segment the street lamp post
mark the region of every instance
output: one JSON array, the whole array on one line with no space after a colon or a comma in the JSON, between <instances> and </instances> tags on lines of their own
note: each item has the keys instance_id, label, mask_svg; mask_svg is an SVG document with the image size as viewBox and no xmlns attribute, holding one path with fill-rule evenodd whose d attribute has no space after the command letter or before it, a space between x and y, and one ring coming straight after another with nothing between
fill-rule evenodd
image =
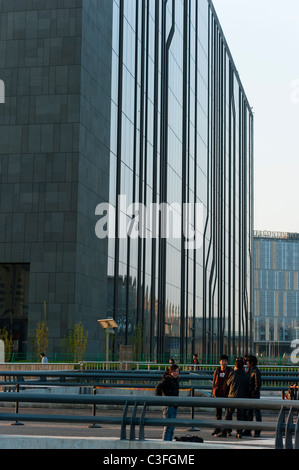
<instances>
[{"instance_id":1,"label":"street lamp post","mask_svg":"<svg viewBox=\"0 0 299 470\"><path fill-rule=\"evenodd\" d=\"M108 364L109 360L109 334L114 334L114 332L113 328L117 328L118 326L114 319L110 318L106 318L108 319L101 319L97 320L105 331L106 335L106 361Z\"/></svg>"}]
</instances>

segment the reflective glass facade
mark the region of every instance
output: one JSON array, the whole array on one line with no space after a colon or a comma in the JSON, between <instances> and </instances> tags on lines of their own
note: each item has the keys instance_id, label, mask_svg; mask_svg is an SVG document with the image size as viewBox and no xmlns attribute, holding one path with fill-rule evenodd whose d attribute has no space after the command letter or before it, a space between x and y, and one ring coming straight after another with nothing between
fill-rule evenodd
<instances>
[{"instance_id":1,"label":"reflective glass facade","mask_svg":"<svg viewBox=\"0 0 299 470\"><path fill-rule=\"evenodd\" d=\"M107 310L120 324L115 340L115 352L120 344L132 345L148 357L157 358L176 356L184 360L195 352L201 355L240 354L247 352L251 346L252 299L250 282L252 247L252 196L253 124L252 113L212 4L206 0L136 0L113 0L112 72L111 103L110 203L114 204L116 214L122 212L117 195L126 195L128 204L137 201L147 206L151 203L202 204L204 217L196 227L201 243L200 249L185 250L185 238L151 238L151 225L146 226L147 237L121 239L117 237L108 240L108 278L109 290ZM117 231L119 219L116 215L115 226ZM128 226L131 218L125 214Z\"/></svg>"},{"instance_id":2,"label":"reflective glass facade","mask_svg":"<svg viewBox=\"0 0 299 470\"><path fill-rule=\"evenodd\" d=\"M254 243L254 340L256 352L269 355L291 354L291 341L298 338L299 326L299 234L293 233L267 232L255 232Z\"/></svg>"}]
</instances>

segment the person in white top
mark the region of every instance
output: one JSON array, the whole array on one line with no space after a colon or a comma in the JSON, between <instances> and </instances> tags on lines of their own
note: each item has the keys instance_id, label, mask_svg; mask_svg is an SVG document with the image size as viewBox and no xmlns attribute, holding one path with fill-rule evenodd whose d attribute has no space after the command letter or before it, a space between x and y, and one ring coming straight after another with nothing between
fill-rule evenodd
<instances>
[{"instance_id":1,"label":"person in white top","mask_svg":"<svg viewBox=\"0 0 299 470\"><path fill-rule=\"evenodd\" d=\"M47 364L48 363L48 359L43 352L42 354L41 352L40 356L42 360L40 361L44 364Z\"/></svg>"}]
</instances>

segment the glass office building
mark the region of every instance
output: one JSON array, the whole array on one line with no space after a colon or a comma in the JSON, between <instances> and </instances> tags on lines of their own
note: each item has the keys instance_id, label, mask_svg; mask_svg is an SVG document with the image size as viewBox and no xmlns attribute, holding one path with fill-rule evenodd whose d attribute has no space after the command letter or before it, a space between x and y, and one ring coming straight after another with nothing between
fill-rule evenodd
<instances>
[{"instance_id":1,"label":"glass office building","mask_svg":"<svg viewBox=\"0 0 299 470\"><path fill-rule=\"evenodd\" d=\"M254 236L254 345L257 353L269 356L290 355L292 350L291 343L294 339L299 339L299 240L299 233L290 233L255 231Z\"/></svg>"},{"instance_id":2,"label":"glass office building","mask_svg":"<svg viewBox=\"0 0 299 470\"><path fill-rule=\"evenodd\" d=\"M0 240L0 264L11 265L17 263L26 272L27 302L23 312L28 324L28 336L42 315L42 305L46 300L51 350L59 349L59 342L73 321L82 321L89 332L88 353L103 352L103 333L96 323L97 318L114 317L118 325L112 346L116 355L122 346L132 347L141 357L162 360L174 356L185 362L194 352L206 358L224 353L232 355L247 353L251 347L252 304L251 285L253 173L253 115L212 3L208 0L91 0L32 2L23 8L2 0L1 20L6 29L2 33L2 46L6 51L0 67L0 77L6 84L6 105L0 110L3 139L0 148L3 165L0 214L7 227ZM119 229L132 226L138 220L127 210L135 202L146 208L165 205L170 209L169 220L175 220L172 233L164 236L160 212L155 229L150 218L144 219L143 236L119 236ZM99 236L95 228L102 220L98 206L107 202L115 219L109 224L109 237ZM22 217L14 219L9 194L14 194L14 203ZM185 230L185 206L191 209L189 232ZM190 233L196 234L197 246L187 245ZM9 51L18 51L12 60ZM12 222L18 231L14 235ZM0 312L0 327L4 312Z\"/></svg>"},{"instance_id":3,"label":"glass office building","mask_svg":"<svg viewBox=\"0 0 299 470\"><path fill-rule=\"evenodd\" d=\"M252 174L253 124L252 113L211 2L205 0L145 1L138 2L115 0L113 4L113 17L111 115L110 202L115 203L115 214L119 213L117 195L126 194L129 202L156 203L203 204L203 217L196 226L202 244L198 249L186 250L183 236L179 239L151 238L151 226L146 226L147 237L136 239L109 239L108 264L108 277L111 287L108 303L108 311L115 314L121 326L117 340L124 344L136 343L136 327L141 335L144 352L151 356L176 355L183 357L194 352L205 355L222 353L237 354L247 351L250 346L250 326L252 317L250 283L252 243Z\"/></svg>"}]
</instances>

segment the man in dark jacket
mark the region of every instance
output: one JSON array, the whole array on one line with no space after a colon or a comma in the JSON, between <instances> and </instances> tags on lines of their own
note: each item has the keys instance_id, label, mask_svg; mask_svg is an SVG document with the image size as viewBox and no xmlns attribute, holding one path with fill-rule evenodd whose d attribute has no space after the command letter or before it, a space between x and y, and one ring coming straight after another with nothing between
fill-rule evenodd
<instances>
[{"instance_id":1,"label":"man in dark jacket","mask_svg":"<svg viewBox=\"0 0 299 470\"><path fill-rule=\"evenodd\" d=\"M249 398L249 377L247 373L243 370L244 366L244 362L242 358L238 358L235 362L234 367L234 371L232 371L227 381L228 390L228 398ZM225 419L227 420L232 420L232 418L235 408L226 408ZM237 408L237 420L242 421L245 419L245 414L244 409ZM242 438L242 431L237 429L237 438ZM227 431L227 434L230 434L230 431Z\"/></svg>"},{"instance_id":2,"label":"man in dark jacket","mask_svg":"<svg viewBox=\"0 0 299 470\"><path fill-rule=\"evenodd\" d=\"M233 369L228 366L228 355L221 355L219 358L220 367L217 368L214 372L212 386L212 395L215 397L227 397L228 393L227 381L229 376ZM221 437L226 434L219 429L221 428L216 428L212 433L213 436ZM216 420L222 420L222 408L216 408Z\"/></svg>"},{"instance_id":3,"label":"man in dark jacket","mask_svg":"<svg viewBox=\"0 0 299 470\"><path fill-rule=\"evenodd\" d=\"M247 364L248 368L247 373L249 377L249 398L258 399L260 398L260 389L262 385L261 374L259 369L257 366L257 360L256 356L251 355L248 359ZM262 422L262 417L260 409L249 409L246 413L246 417L248 421L253 421L254 414L257 422ZM242 433L245 435L250 436L252 431L247 430ZM260 437L260 431L256 430L254 436L256 437Z\"/></svg>"},{"instance_id":4,"label":"man in dark jacket","mask_svg":"<svg viewBox=\"0 0 299 470\"><path fill-rule=\"evenodd\" d=\"M179 396L179 366L173 363L166 371L163 375L162 380L156 387L156 395L161 396ZM163 410L163 418L175 419L177 415L177 406L164 406L162 410ZM163 432L162 439L166 441L172 441L175 427L173 426L165 426Z\"/></svg>"}]
</instances>

